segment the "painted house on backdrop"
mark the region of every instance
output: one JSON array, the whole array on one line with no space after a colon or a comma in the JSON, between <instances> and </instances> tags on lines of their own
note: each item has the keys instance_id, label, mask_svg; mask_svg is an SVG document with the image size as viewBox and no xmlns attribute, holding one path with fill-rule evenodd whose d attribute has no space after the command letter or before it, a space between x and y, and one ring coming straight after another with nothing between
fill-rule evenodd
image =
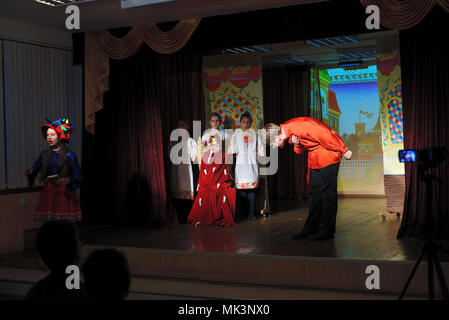
<instances>
[{"instance_id":1,"label":"painted house on backdrop","mask_svg":"<svg viewBox=\"0 0 449 320\"><path fill-rule=\"evenodd\" d=\"M360 160L371 160L382 161L382 138L380 121L380 117L378 117L378 120L374 128L369 132L365 132L365 123L359 123L355 124L357 129L357 125L362 125L364 126L359 126L359 130L356 129L357 133L356 136L360 139L357 143L357 147L358 153L357 158Z\"/></svg>"},{"instance_id":2,"label":"painted house on backdrop","mask_svg":"<svg viewBox=\"0 0 449 320\"><path fill-rule=\"evenodd\" d=\"M321 102L322 116L322 121L331 127L332 129L338 133L340 133L340 122L339 120L342 113L339 106L337 99L336 93L328 88L331 83L331 79L327 70L319 70L319 80L320 78L319 86ZM313 89L315 79L312 76L312 87ZM312 100L312 108L314 107L314 103Z\"/></svg>"},{"instance_id":3,"label":"painted house on backdrop","mask_svg":"<svg viewBox=\"0 0 449 320\"><path fill-rule=\"evenodd\" d=\"M377 74L376 65L365 68L346 70L342 68L329 69L319 73L323 80L320 79L320 87L323 114L323 120L340 135L345 143L353 152L353 157L351 161L342 161L339 172L338 193L365 194L383 194L383 161L381 120L379 110L379 100L377 90Z\"/></svg>"},{"instance_id":4,"label":"painted house on backdrop","mask_svg":"<svg viewBox=\"0 0 449 320\"><path fill-rule=\"evenodd\" d=\"M328 116L329 126L338 134L340 134L340 130L339 120L342 113L339 107L337 99L335 92L329 89L328 92L328 100L329 104L328 111Z\"/></svg>"}]
</instances>

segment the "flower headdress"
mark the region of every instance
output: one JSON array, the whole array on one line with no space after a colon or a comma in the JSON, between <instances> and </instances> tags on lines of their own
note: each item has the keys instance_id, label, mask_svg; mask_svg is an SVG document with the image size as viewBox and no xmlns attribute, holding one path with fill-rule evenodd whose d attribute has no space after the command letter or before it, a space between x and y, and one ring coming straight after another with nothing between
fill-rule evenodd
<instances>
[{"instance_id":1,"label":"flower headdress","mask_svg":"<svg viewBox=\"0 0 449 320\"><path fill-rule=\"evenodd\" d=\"M48 123L41 126L41 131L44 138L45 140L47 136L47 130L51 128L51 129L55 130L60 140L64 142L69 142L69 139L74 127L73 126L70 122L68 118L62 118L50 123L51 122L47 119Z\"/></svg>"}]
</instances>

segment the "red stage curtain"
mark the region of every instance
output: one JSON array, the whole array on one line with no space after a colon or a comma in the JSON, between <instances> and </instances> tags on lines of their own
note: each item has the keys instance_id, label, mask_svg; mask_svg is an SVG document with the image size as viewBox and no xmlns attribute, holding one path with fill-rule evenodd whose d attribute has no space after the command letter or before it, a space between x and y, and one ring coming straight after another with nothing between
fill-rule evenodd
<instances>
[{"instance_id":1,"label":"red stage curtain","mask_svg":"<svg viewBox=\"0 0 449 320\"><path fill-rule=\"evenodd\" d=\"M156 226L173 223L175 219L173 212L169 211L164 174L163 153L161 119L157 97L156 74L156 62L146 61L111 61L110 90L104 95L105 108L97 113L97 134L91 137L95 142L87 152L92 153L92 158L88 165L94 166L92 171L85 177L88 181L84 186L91 191L83 194L90 199L84 199L88 205L87 212L91 221L107 224L146 226Z\"/></svg>"},{"instance_id":2,"label":"red stage curtain","mask_svg":"<svg viewBox=\"0 0 449 320\"><path fill-rule=\"evenodd\" d=\"M380 24L391 29L398 29L402 30L410 28L422 21L427 14L431 11L434 6L438 4L449 13L449 0L359 0L366 7L370 5L375 5L379 7L380 15Z\"/></svg>"},{"instance_id":3,"label":"red stage curtain","mask_svg":"<svg viewBox=\"0 0 449 320\"><path fill-rule=\"evenodd\" d=\"M171 54L176 52L183 48L198 26L201 18L180 21L172 30L166 32L162 31L155 25L133 27L128 34L120 38L116 37L106 30L94 32L92 33L96 42L108 56L114 59L125 59L135 54L139 49L143 42L156 52L163 54Z\"/></svg>"},{"instance_id":4,"label":"red stage curtain","mask_svg":"<svg viewBox=\"0 0 449 320\"><path fill-rule=\"evenodd\" d=\"M303 116L310 116L310 68L303 66L285 66L281 67L264 68L262 74L264 105L264 123L272 122L280 124L292 118ZM283 149L279 149L279 166L277 174L268 177L268 186L271 199L303 199L307 194L307 153L300 156L293 152L293 147L287 143Z\"/></svg>"},{"instance_id":5,"label":"red stage curtain","mask_svg":"<svg viewBox=\"0 0 449 320\"><path fill-rule=\"evenodd\" d=\"M108 90L109 63L108 58L119 59L128 58L136 53L144 42L155 51L162 54L171 54L176 52L183 48L197 28L201 19L193 19L180 21L172 30L165 32L160 30L156 25L133 27L124 37L118 38L106 30L91 32L87 32L85 36L85 126L86 130L93 134L95 133L95 113L103 108L102 101L102 94Z\"/></svg>"},{"instance_id":6,"label":"red stage curtain","mask_svg":"<svg viewBox=\"0 0 449 320\"><path fill-rule=\"evenodd\" d=\"M186 119L190 126L190 132L192 137L192 122L195 120L200 121L204 129L205 105L201 74L202 70L202 55L194 49L195 45L194 41L179 52L171 55L157 55L157 70L158 92L158 98L160 106L162 121L162 127L164 134L164 145L168 144L170 132L176 127L178 118L182 117Z\"/></svg>"},{"instance_id":7,"label":"red stage curtain","mask_svg":"<svg viewBox=\"0 0 449 320\"><path fill-rule=\"evenodd\" d=\"M449 133L447 126L449 119L449 43L435 30L443 30L449 27L448 16L441 8L436 7L422 22L412 29L400 32L400 42L404 115L404 148L409 149L422 149L432 147L449 147ZM426 193L425 184L419 181L418 176L417 165L405 164L406 189L403 219L397 237L410 236L422 236L426 214L430 214L436 226L435 236L439 238L449 238L449 160L446 155L446 160L430 171L443 183L433 182L433 196L431 200L433 212L426 212Z\"/></svg>"},{"instance_id":8,"label":"red stage curtain","mask_svg":"<svg viewBox=\"0 0 449 320\"><path fill-rule=\"evenodd\" d=\"M171 55L157 55L157 70L158 98L160 109L162 123L161 123L163 135L162 142L165 147L164 152L164 160L166 177L169 177L169 154L166 147L169 143L170 135L171 131L176 128L178 119L182 117L186 119L190 127L190 136L193 137L193 121L201 121L201 133L203 132L205 123L205 105L201 74L202 70L202 55L194 49L195 41L193 41L180 51Z\"/></svg>"},{"instance_id":9,"label":"red stage curtain","mask_svg":"<svg viewBox=\"0 0 449 320\"><path fill-rule=\"evenodd\" d=\"M147 47L142 47L138 53L129 59L110 61L110 89L104 96L105 108L97 112L96 135L84 134L83 149L83 169L85 173L82 194L83 213L88 223L111 224L156 227L176 223L176 216L171 208L167 194L166 175L167 167L164 162L170 130L174 128L178 117L183 116L189 120L203 120L204 106L201 83L201 53L190 50L189 44L179 52L170 56L157 54Z\"/></svg>"}]
</instances>

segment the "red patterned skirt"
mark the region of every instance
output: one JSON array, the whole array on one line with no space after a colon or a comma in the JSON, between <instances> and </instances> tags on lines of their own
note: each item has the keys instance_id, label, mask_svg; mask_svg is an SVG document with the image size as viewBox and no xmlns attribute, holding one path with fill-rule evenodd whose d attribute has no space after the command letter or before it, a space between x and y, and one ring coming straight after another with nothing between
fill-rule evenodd
<instances>
[{"instance_id":1,"label":"red patterned skirt","mask_svg":"<svg viewBox=\"0 0 449 320\"><path fill-rule=\"evenodd\" d=\"M73 223L82 220L81 208L75 192L73 192L65 185L58 185L50 182L46 183L40 195L38 204L33 217L34 222L42 222L60 220L65 220Z\"/></svg>"}]
</instances>

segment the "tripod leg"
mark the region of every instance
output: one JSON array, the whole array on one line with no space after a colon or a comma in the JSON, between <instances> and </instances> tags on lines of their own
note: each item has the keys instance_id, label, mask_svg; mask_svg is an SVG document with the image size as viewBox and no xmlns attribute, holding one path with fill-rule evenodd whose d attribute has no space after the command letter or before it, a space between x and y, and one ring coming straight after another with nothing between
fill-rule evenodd
<instances>
[{"instance_id":1,"label":"tripod leg","mask_svg":"<svg viewBox=\"0 0 449 320\"><path fill-rule=\"evenodd\" d=\"M448 290L442 270L439 259L436 255L434 258L435 262L434 261L436 271L438 278L439 282L443 297L443 299L448 300L449 300L449 294Z\"/></svg>"},{"instance_id":2,"label":"tripod leg","mask_svg":"<svg viewBox=\"0 0 449 320\"><path fill-rule=\"evenodd\" d=\"M414 267L403 289L399 297L399 300L402 300L414 275L425 253L425 252L423 249L419 257L416 262Z\"/></svg>"},{"instance_id":3,"label":"tripod leg","mask_svg":"<svg viewBox=\"0 0 449 320\"><path fill-rule=\"evenodd\" d=\"M427 260L428 272L428 296L430 301L433 301L434 299L434 288L433 269L433 257L432 253L434 252L427 252L428 262Z\"/></svg>"}]
</instances>

